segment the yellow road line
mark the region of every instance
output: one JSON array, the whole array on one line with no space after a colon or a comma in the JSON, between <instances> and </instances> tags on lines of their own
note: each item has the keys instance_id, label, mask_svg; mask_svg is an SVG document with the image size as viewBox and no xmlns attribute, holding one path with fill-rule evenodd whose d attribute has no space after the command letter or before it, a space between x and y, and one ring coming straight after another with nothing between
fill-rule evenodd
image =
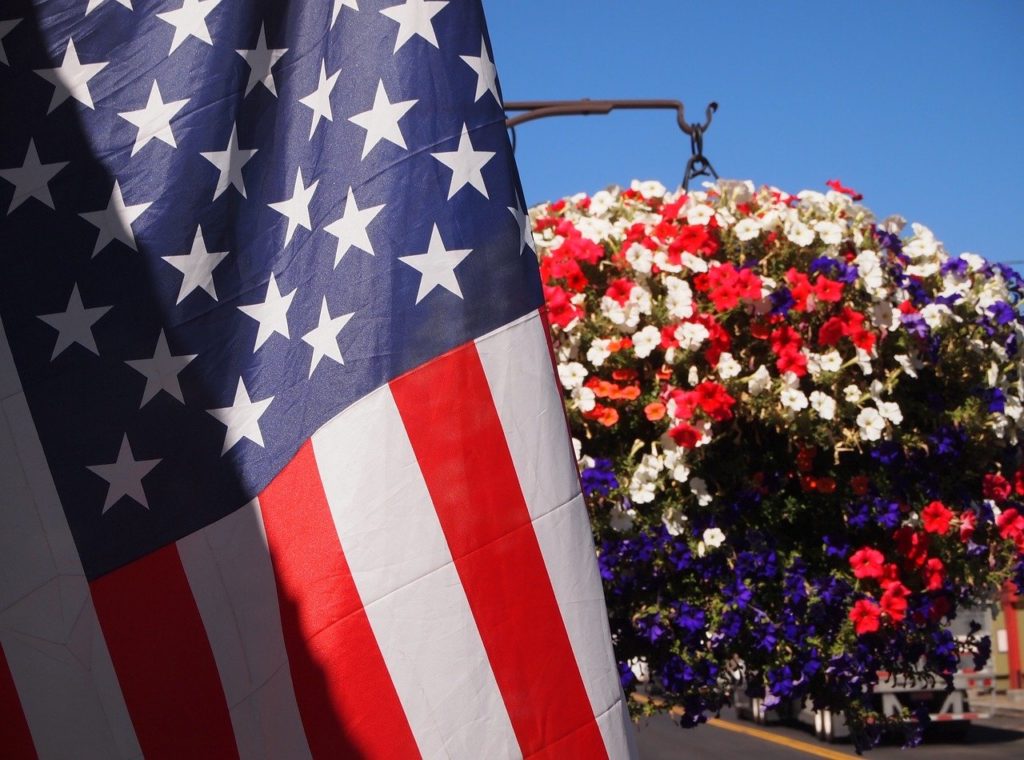
<instances>
[{"instance_id":1,"label":"yellow road line","mask_svg":"<svg viewBox=\"0 0 1024 760\"><path fill-rule=\"evenodd\" d=\"M849 760L851 756L817 745L812 744L784 736L778 735L759 729L727 722L720 719L711 718L707 721L710 726L751 736L769 742L785 746L807 754L832 760Z\"/></svg>"}]
</instances>

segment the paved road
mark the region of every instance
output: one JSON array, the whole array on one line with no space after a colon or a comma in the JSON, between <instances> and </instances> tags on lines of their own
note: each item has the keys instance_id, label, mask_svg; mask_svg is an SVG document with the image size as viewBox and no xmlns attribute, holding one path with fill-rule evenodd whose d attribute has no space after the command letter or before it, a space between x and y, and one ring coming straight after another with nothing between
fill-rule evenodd
<instances>
[{"instance_id":1,"label":"paved road","mask_svg":"<svg viewBox=\"0 0 1024 760\"><path fill-rule=\"evenodd\" d=\"M836 759L856 756L849 741L830 745L818 742L809 727L786 725L755 726L751 723L737 720L733 712L725 710L720 723L713 723L690 730L680 729L667 715L652 719L638 728L637 737L641 760L680 760L687 757L702 760L798 760L817 756ZM954 742L940 734L927 734L925 744L910 752L902 750L898 741L894 739L867 753L866 760L964 760L1024 758L1024 718L998 717L972 726L965 742Z\"/></svg>"}]
</instances>

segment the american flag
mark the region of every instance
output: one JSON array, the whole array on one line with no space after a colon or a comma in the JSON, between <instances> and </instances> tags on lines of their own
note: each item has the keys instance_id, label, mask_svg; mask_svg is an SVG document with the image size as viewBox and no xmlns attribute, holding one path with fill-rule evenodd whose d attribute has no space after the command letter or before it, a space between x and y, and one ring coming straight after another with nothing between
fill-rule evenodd
<instances>
[{"instance_id":1,"label":"american flag","mask_svg":"<svg viewBox=\"0 0 1024 760\"><path fill-rule=\"evenodd\" d=\"M546 339L533 242L504 124L500 92L479 0L4 0L0 16L0 637L0 756L49 758L628 757L635 752L612 652L590 534Z\"/></svg>"}]
</instances>

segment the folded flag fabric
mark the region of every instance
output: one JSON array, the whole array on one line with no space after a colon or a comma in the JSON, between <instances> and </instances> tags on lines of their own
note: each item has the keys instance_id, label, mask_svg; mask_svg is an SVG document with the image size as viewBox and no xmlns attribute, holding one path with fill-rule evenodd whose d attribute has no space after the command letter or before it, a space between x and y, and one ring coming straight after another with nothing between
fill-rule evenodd
<instances>
[{"instance_id":1,"label":"folded flag fabric","mask_svg":"<svg viewBox=\"0 0 1024 760\"><path fill-rule=\"evenodd\" d=\"M590 534L547 342L535 253L508 136L480 0L10 0L0 10L0 481L0 755L7 757L381 758L628 757L635 753L611 645Z\"/></svg>"}]
</instances>

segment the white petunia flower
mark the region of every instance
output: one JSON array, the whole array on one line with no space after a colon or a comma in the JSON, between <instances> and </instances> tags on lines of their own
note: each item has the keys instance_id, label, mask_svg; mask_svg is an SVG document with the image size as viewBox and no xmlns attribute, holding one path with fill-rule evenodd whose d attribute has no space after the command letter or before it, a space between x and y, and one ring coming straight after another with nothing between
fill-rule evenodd
<instances>
[{"instance_id":1,"label":"white petunia flower","mask_svg":"<svg viewBox=\"0 0 1024 760\"><path fill-rule=\"evenodd\" d=\"M638 358L646 358L658 347L661 341L661 333L659 329L649 324L639 331L633 334L631 338L633 345L634 352Z\"/></svg>"},{"instance_id":2,"label":"white petunia flower","mask_svg":"<svg viewBox=\"0 0 1024 760\"><path fill-rule=\"evenodd\" d=\"M707 489L706 481L698 477L694 477L689 480L690 491L697 497L699 506L705 506L711 503L712 498Z\"/></svg>"},{"instance_id":3,"label":"white petunia flower","mask_svg":"<svg viewBox=\"0 0 1024 760\"><path fill-rule=\"evenodd\" d=\"M871 354L867 351L858 347L856 350L856 361L858 366L866 377L873 374L872 358Z\"/></svg>"},{"instance_id":4,"label":"white petunia flower","mask_svg":"<svg viewBox=\"0 0 1024 760\"><path fill-rule=\"evenodd\" d=\"M743 219L734 226L734 231L738 239L744 242L756 239L761 233L761 223L756 219L748 217Z\"/></svg>"},{"instance_id":5,"label":"white petunia flower","mask_svg":"<svg viewBox=\"0 0 1024 760\"><path fill-rule=\"evenodd\" d=\"M578 362L573 361L563 364L559 364L557 368L559 378L563 387L568 391L581 386L588 373L585 367Z\"/></svg>"},{"instance_id":6,"label":"white petunia flower","mask_svg":"<svg viewBox=\"0 0 1024 760\"><path fill-rule=\"evenodd\" d=\"M903 415L898 403L894 402L878 401L877 404L879 412L882 417L895 425L901 424L903 420Z\"/></svg>"},{"instance_id":7,"label":"white petunia flower","mask_svg":"<svg viewBox=\"0 0 1024 760\"><path fill-rule=\"evenodd\" d=\"M597 338L592 341L590 346L587 351L586 358L594 367L600 367L611 354L609 348L611 340Z\"/></svg>"},{"instance_id":8,"label":"white petunia flower","mask_svg":"<svg viewBox=\"0 0 1024 760\"><path fill-rule=\"evenodd\" d=\"M918 378L917 370L923 368L924 364L917 359L906 354L898 354L893 357L900 365L904 372L909 376L916 379Z\"/></svg>"},{"instance_id":9,"label":"white petunia flower","mask_svg":"<svg viewBox=\"0 0 1024 760\"><path fill-rule=\"evenodd\" d=\"M783 389L780 395L780 401L784 407L795 412L805 409L808 405L808 398L801 390L788 387Z\"/></svg>"},{"instance_id":10,"label":"white petunia flower","mask_svg":"<svg viewBox=\"0 0 1024 760\"><path fill-rule=\"evenodd\" d=\"M663 184L654 180L648 180L644 181L632 180L630 187L633 191L641 193L644 197L651 198L661 198L666 195L667 190Z\"/></svg>"},{"instance_id":11,"label":"white petunia flower","mask_svg":"<svg viewBox=\"0 0 1024 760\"><path fill-rule=\"evenodd\" d=\"M632 509L623 509L620 505L616 505L611 508L609 515L609 523L613 530L620 532L624 532L633 528L636 512Z\"/></svg>"},{"instance_id":12,"label":"white petunia flower","mask_svg":"<svg viewBox=\"0 0 1024 760\"><path fill-rule=\"evenodd\" d=\"M854 404L859 403L863 393L861 389L855 385L851 384L846 386L843 390L844 397L847 402Z\"/></svg>"},{"instance_id":13,"label":"white petunia flower","mask_svg":"<svg viewBox=\"0 0 1024 760\"><path fill-rule=\"evenodd\" d=\"M686 322L679 326L675 331L674 336L679 342L681 349L691 351L698 349L703 342L709 337L709 331L702 324L691 322Z\"/></svg>"},{"instance_id":14,"label":"white petunia flower","mask_svg":"<svg viewBox=\"0 0 1024 760\"><path fill-rule=\"evenodd\" d=\"M626 250L625 255L626 259L634 270L643 274L648 274L652 271L652 267L654 262L654 254L646 247L639 243L634 243Z\"/></svg>"},{"instance_id":15,"label":"white petunia flower","mask_svg":"<svg viewBox=\"0 0 1024 760\"><path fill-rule=\"evenodd\" d=\"M697 547L698 556L704 556L708 550L717 548L723 544L725 540L725 535L718 527L706 529L702 534L702 538Z\"/></svg>"},{"instance_id":16,"label":"white petunia flower","mask_svg":"<svg viewBox=\"0 0 1024 760\"><path fill-rule=\"evenodd\" d=\"M640 658L632 658L628 663L631 670L636 679L640 683L644 683L648 682L650 675L649 667L646 661Z\"/></svg>"},{"instance_id":17,"label":"white petunia flower","mask_svg":"<svg viewBox=\"0 0 1024 760\"><path fill-rule=\"evenodd\" d=\"M680 255L680 259L683 266L696 273L703 273L708 271L708 264L706 260L688 252L684 252Z\"/></svg>"},{"instance_id":18,"label":"white petunia flower","mask_svg":"<svg viewBox=\"0 0 1024 760\"><path fill-rule=\"evenodd\" d=\"M789 240L797 246L804 247L811 245L814 241L815 235L814 231L804 223L799 221L794 221L784 227L784 233Z\"/></svg>"},{"instance_id":19,"label":"white petunia flower","mask_svg":"<svg viewBox=\"0 0 1024 760\"><path fill-rule=\"evenodd\" d=\"M972 253L965 252L960 254L959 258L967 262L970 270L975 272L984 268L987 264L986 260L980 256Z\"/></svg>"},{"instance_id":20,"label":"white petunia flower","mask_svg":"<svg viewBox=\"0 0 1024 760\"><path fill-rule=\"evenodd\" d=\"M792 389L799 389L800 385L800 378L796 373L789 371L782 374L781 379L784 387Z\"/></svg>"},{"instance_id":21,"label":"white petunia flower","mask_svg":"<svg viewBox=\"0 0 1024 760\"><path fill-rule=\"evenodd\" d=\"M731 353L724 352L720 355L718 364L716 369L718 374L721 379L726 380L730 379L739 375L742 369L741 365L735 360Z\"/></svg>"},{"instance_id":22,"label":"white petunia flower","mask_svg":"<svg viewBox=\"0 0 1024 760\"><path fill-rule=\"evenodd\" d=\"M684 524L688 519L677 507L670 507L662 512L661 521L670 535L677 536L682 535L685 529Z\"/></svg>"},{"instance_id":23,"label":"white petunia flower","mask_svg":"<svg viewBox=\"0 0 1024 760\"><path fill-rule=\"evenodd\" d=\"M837 405L835 399L829 395L821 391L815 390L810 395L810 404L812 409L823 419L831 421L834 417Z\"/></svg>"},{"instance_id":24,"label":"white petunia flower","mask_svg":"<svg viewBox=\"0 0 1024 760\"><path fill-rule=\"evenodd\" d=\"M923 307L920 311L921 316L932 330L939 329L955 319L961 321L953 315L949 307L943 304L931 303Z\"/></svg>"},{"instance_id":25,"label":"white petunia flower","mask_svg":"<svg viewBox=\"0 0 1024 760\"><path fill-rule=\"evenodd\" d=\"M856 420L859 428L859 433L862 440L867 441L876 441L880 439L885 429L885 420L876 408L872 407L866 407L860 411Z\"/></svg>"},{"instance_id":26,"label":"white petunia flower","mask_svg":"<svg viewBox=\"0 0 1024 760\"><path fill-rule=\"evenodd\" d=\"M596 398L592 389L581 386L571 390L571 398L576 408L580 411L584 413L592 411L596 405Z\"/></svg>"},{"instance_id":27,"label":"white petunia flower","mask_svg":"<svg viewBox=\"0 0 1024 760\"><path fill-rule=\"evenodd\" d=\"M771 384L771 377L770 373L764 365L760 365L759 367L748 380L748 392L753 396L757 396L764 392Z\"/></svg>"},{"instance_id":28,"label":"white petunia flower","mask_svg":"<svg viewBox=\"0 0 1024 760\"><path fill-rule=\"evenodd\" d=\"M725 533L720 529L716 527L707 529L703 532L702 539L703 543L710 548L717 548L723 544L726 538Z\"/></svg>"},{"instance_id":29,"label":"white petunia flower","mask_svg":"<svg viewBox=\"0 0 1024 760\"><path fill-rule=\"evenodd\" d=\"M670 261L667 251L660 250L653 253L653 262L661 271L673 273L681 272L684 268L681 264Z\"/></svg>"},{"instance_id":30,"label":"white petunia flower","mask_svg":"<svg viewBox=\"0 0 1024 760\"><path fill-rule=\"evenodd\" d=\"M582 459L582 442L573 436L572 441L573 448L575 455L576 461L579 463Z\"/></svg>"},{"instance_id":31,"label":"white petunia flower","mask_svg":"<svg viewBox=\"0 0 1024 760\"><path fill-rule=\"evenodd\" d=\"M616 200L616 196L606 190L601 190L594 194L591 198L589 213L596 217L604 217L608 211L615 205Z\"/></svg>"},{"instance_id":32,"label":"white petunia flower","mask_svg":"<svg viewBox=\"0 0 1024 760\"><path fill-rule=\"evenodd\" d=\"M880 301L872 305L871 312L871 322L875 327L892 331L898 329L900 325L900 314L892 305L889 301Z\"/></svg>"},{"instance_id":33,"label":"white petunia flower","mask_svg":"<svg viewBox=\"0 0 1024 760\"><path fill-rule=\"evenodd\" d=\"M672 276L666 276L663 281L667 291L665 302L665 307L674 318L685 319L693 316L693 293L689 283L682 279Z\"/></svg>"},{"instance_id":34,"label":"white petunia flower","mask_svg":"<svg viewBox=\"0 0 1024 760\"><path fill-rule=\"evenodd\" d=\"M843 234L843 228L837 223L830 221L820 221L814 225L814 229L825 245L837 245L842 242Z\"/></svg>"},{"instance_id":35,"label":"white petunia flower","mask_svg":"<svg viewBox=\"0 0 1024 760\"><path fill-rule=\"evenodd\" d=\"M706 225L715 214L714 209L705 204L697 204L689 209L686 214L688 224L693 225Z\"/></svg>"},{"instance_id":36,"label":"white petunia flower","mask_svg":"<svg viewBox=\"0 0 1024 760\"><path fill-rule=\"evenodd\" d=\"M841 355L835 350L832 350L819 356L818 362L822 371L832 373L837 372L841 369L843 361Z\"/></svg>"},{"instance_id":37,"label":"white petunia flower","mask_svg":"<svg viewBox=\"0 0 1024 760\"><path fill-rule=\"evenodd\" d=\"M689 478L691 472L684 462L685 451L677 447L667 449L664 454L663 459L664 466L674 480L681 483L685 483ZM670 437L666 436L669 442L669 446L676 446Z\"/></svg>"}]
</instances>

